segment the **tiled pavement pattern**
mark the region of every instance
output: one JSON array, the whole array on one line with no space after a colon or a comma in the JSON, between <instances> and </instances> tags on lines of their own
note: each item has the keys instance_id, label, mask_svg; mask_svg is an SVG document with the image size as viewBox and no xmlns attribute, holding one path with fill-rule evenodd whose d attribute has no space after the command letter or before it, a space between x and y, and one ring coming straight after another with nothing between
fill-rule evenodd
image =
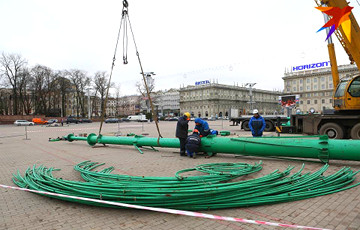
<instances>
[{"instance_id":1,"label":"tiled pavement pattern","mask_svg":"<svg viewBox=\"0 0 360 230\"><path fill-rule=\"evenodd\" d=\"M111 145L107 147L92 148L85 142L48 142L48 138L61 136L70 133L98 133L99 123L66 126L62 127L48 127L42 126L28 127L28 140L24 140L24 127L0 126L0 183L13 186L12 179L12 174L18 170L22 173L34 164L60 168L60 172L55 172L55 176L73 180L80 180L79 174L72 169L75 164L85 160L104 162L108 166L115 166L115 173L150 176L172 176L178 170L192 167L198 164L217 162L238 162L253 163L263 160L263 169L248 178L258 177L269 173L276 169L284 170L289 164L297 167L293 170L299 169L304 162L278 159L239 156L222 154L208 159L201 156L196 159L180 157L176 149L163 149L159 148L160 152L145 150L143 155L130 146L119 146ZM208 230L233 229L237 230L246 229L285 229L280 227L264 226L213 220L146 211L105 208L89 206L57 200L25 192L0 188L0 229L153 229L161 229L168 230L183 229ZM262 206L208 211L203 212L211 214L266 221L326 228L351 230L360 229L360 186L352 189L331 195L293 202ZM147 133L153 137L158 137L154 123L134 123L104 124L102 133L106 135L113 135L119 131L123 134L133 132L137 134ZM233 126L227 121L210 121L210 126L215 129L222 130L229 130L237 135L248 136L249 132L240 131L239 127ZM344 166L350 166L355 170L360 170L360 162L350 161L331 161L328 172L332 173ZM164 122L159 123L163 137L174 137L176 122ZM316 162L306 162L305 172L319 169L323 164ZM275 133L266 133L267 137Z\"/></svg>"}]
</instances>

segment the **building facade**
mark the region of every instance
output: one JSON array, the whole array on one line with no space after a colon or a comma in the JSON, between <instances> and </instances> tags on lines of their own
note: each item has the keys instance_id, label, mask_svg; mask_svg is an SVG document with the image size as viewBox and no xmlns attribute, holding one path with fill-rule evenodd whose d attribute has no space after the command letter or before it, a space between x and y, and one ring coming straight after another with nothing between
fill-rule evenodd
<instances>
[{"instance_id":1,"label":"building facade","mask_svg":"<svg viewBox=\"0 0 360 230\"><path fill-rule=\"evenodd\" d=\"M196 117L218 117L229 116L230 109L237 109L242 114L250 114L252 109L258 109L261 114L272 114L280 112L280 107L278 104L278 98L281 94L281 92L256 89L252 88L252 98L250 94L249 88L243 87L226 85L215 83L207 83L207 84L191 86L180 88L180 113L189 112Z\"/></svg>"},{"instance_id":2,"label":"building facade","mask_svg":"<svg viewBox=\"0 0 360 230\"><path fill-rule=\"evenodd\" d=\"M161 116L179 116L180 110L180 94L178 89L169 89L171 90L162 91L158 91L157 94L156 106L159 114Z\"/></svg>"},{"instance_id":3,"label":"building facade","mask_svg":"<svg viewBox=\"0 0 360 230\"><path fill-rule=\"evenodd\" d=\"M305 70L293 72L285 72L283 79L284 81L284 95L300 95L299 104L297 109L300 109L304 113L309 112L311 108L320 113L325 109L333 109L332 101L332 97L334 88L332 78L331 67L327 67L325 68L315 69L309 70ZM338 66L339 78L347 77L357 73L359 73L358 68L354 65L342 65Z\"/></svg>"}]
</instances>

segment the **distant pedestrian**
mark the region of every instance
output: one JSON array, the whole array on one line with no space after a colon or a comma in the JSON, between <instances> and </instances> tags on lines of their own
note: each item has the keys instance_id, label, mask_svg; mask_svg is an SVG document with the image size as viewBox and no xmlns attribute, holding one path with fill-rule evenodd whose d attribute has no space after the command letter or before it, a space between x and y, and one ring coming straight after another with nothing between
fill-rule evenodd
<instances>
[{"instance_id":1,"label":"distant pedestrian","mask_svg":"<svg viewBox=\"0 0 360 230\"><path fill-rule=\"evenodd\" d=\"M258 111L259 110L255 109L253 111L253 116L250 120L249 123L249 127L252 133L253 137L262 137L264 129L265 129L266 125L264 118L260 116Z\"/></svg>"},{"instance_id":2,"label":"distant pedestrian","mask_svg":"<svg viewBox=\"0 0 360 230\"><path fill-rule=\"evenodd\" d=\"M61 126L63 126L63 119L61 119Z\"/></svg>"},{"instance_id":3,"label":"distant pedestrian","mask_svg":"<svg viewBox=\"0 0 360 230\"><path fill-rule=\"evenodd\" d=\"M196 158L196 156L199 151L201 144L201 139L199 135L199 131L196 129L194 129L193 132L193 134L188 136L186 140L186 146L185 144L187 154L189 157Z\"/></svg>"},{"instance_id":4,"label":"distant pedestrian","mask_svg":"<svg viewBox=\"0 0 360 230\"><path fill-rule=\"evenodd\" d=\"M179 139L180 143L180 156L186 156L185 151L186 151L185 147L186 141L188 134L188 123L190 120L190 116L191 116L189 112L185 112L183 116L178 119L176 130L176 137Z\"/></svg>"},{"instance_id":5,"label":"distant pedestrian","mask_svg":"<svg viewBox=\"0 0 360 230\"><path fill-rule=\"evenodd\" d=\"M197 129L199 131L200 135L200 137L204 137L209 135L210 133L211 135L211 131L209 127L208 123L200 118L196 118L195 121L195 129Z\"/></svg>"}]
</instances>

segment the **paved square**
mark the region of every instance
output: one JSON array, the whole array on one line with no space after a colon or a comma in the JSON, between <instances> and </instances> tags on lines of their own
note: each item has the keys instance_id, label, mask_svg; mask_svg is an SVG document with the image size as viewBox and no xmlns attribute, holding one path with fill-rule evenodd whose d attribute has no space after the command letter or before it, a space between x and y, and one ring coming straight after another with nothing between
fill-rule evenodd
<instances>
[{"instance_id":1,"label":"paved square","mask_svg":"<svg viewBox=\"0 0 360 230\"><path fill-rule=\"evenodd\" d=\"M263 169L251 176L258 177L268 174L276 169L283 170L289 165L297 166L294 170L298 169L305 163L304 172L313 172L323 165L315 159L307 162L290 160L221 154L211 158L205 158L201 156L196 159L180 157L177 149L158 148L159 152L146 150L141 154L131 146L122 146L110 145L106 147L92 148L85 142L48 142L49 138L57 137L73 133L98 133L99 123L93 123L54 127L39 126L27 127L27 135L30 140L26 140L25 128L8 125L0 126L0 184L14 186L11 175L19 170L23 174L25 170L35 164L50 167L61 168L53 175L71 180L81 180L80 176L72 167L81 161L88 160L106 163L106 166L115 166L114 173L143 176L173 176L178 170L192 167L199 164L221 162L235 162L254 163L263 160ZM236 223L138 210L106 208L82 205L49 198L26 192L0 188L0 229L167 229L283 229L285 228L250 224ZM360 186L348 190L329 195L293 202L262 206L208 211L202 212L218 215L282 223L334 229L360 229ZM157 137L155 123L143 123L131 122L116 124L104 124L102 134L111 135L118 133L126 134L132 132L136 134L148 134L152 137ZM249 132L240 131L239 126L231 126L229 121L209 121L210 127L219 130L228 130L237 135L244 136L249 136ZM360 170L360 162L350 161L330 161L330 166L327 173L333 173L345 166L350 166L354 170ZM174 138L176 122L162 121L160 127L163 137ZM275 133L264 133L269 136ZM190 124L191 129L195 124Z\"/></svg>"}]
</instances>

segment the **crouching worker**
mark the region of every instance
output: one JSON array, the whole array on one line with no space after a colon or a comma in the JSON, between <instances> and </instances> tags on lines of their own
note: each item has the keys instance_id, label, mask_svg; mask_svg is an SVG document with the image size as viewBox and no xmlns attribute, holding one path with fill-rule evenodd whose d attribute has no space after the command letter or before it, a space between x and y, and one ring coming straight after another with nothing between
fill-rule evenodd
<instances>
[{"instance_id":1,"label":"crouching worker","mask_svg":"<svg viewBox=\"0 0 360 230\"><path fill-rule=\"evenodd\" d=\"M200 132L196 129L194 129L193 132L193 134L187 137L186 142L185 149L186 147L187 154L189 157L196 158L196 155L199 151L201 144L201 139L199 133Z\"/></svg>"},{"instance_id":2,"label":"crouching worker","mask_svg":"<svg viewBox=\"0 0 360 230\"><path fill-rule=\"evenodd\" d=\"M196 118L195 121L195 130L196 128L199 132L202 138L203 137L208 136L210 133L211 135L211 133L208 123L200 118Z\"/></svg>"}]
</instances>

